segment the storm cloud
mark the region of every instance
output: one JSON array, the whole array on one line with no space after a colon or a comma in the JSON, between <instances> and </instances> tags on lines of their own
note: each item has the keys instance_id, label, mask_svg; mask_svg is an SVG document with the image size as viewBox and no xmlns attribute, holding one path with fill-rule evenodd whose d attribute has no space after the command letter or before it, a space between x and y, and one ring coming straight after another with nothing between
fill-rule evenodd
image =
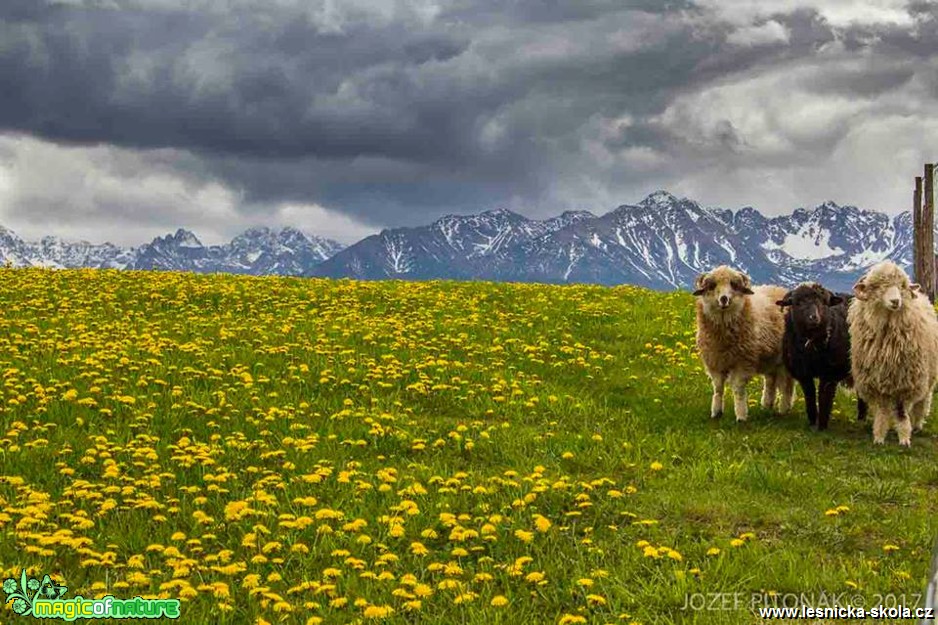
<instances>
[{"instance_id":1,"label":"storm cloud","mask_svg":"<svg viewBox=\"0 0 938 625\"><path fill-rule=\"evenodd\" d=\"M129 242L183 225L208 239L225 237L250 224L294 225L349 241L379 228L424 223L445 213L474 212L503 205L537 218L575 207L603 212L661 187L713 204L780 212L830 199L891 212L907 209L910 182L938 140L938 124L928 117L938 95L938 8L934 2L769 0L628 1L572 0L493 2L426 0L195 0L5 0L0 9L0 223L23 231Z\"/></svg>"}]
</instances>

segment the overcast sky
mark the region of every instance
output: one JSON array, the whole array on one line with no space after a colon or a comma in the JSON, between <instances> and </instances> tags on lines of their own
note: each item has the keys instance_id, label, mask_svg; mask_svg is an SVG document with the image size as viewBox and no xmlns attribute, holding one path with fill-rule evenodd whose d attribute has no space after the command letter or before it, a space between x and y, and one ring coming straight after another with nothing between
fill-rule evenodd
<instances>
[{"instance_id":1,"label":"overcast sky","mask_svg":"<svg viewBox=\"0 0 938 625\"><path fill-rule=\"evenodd\" d=\"M892 213L910 209L913 179L925 161L938 157L938 3L869 0L1 0L0 13L0 223L29 238L43 234L135 245L181 226L192 229L206 242L218 242L252 225L292 225L348 243L384 227L424 224L441 215L506 207L536 219L576 208L602 213L663 188L706 204L734 208L752 205L771 215L829 200Z\"/></svg>"}]
</instances>

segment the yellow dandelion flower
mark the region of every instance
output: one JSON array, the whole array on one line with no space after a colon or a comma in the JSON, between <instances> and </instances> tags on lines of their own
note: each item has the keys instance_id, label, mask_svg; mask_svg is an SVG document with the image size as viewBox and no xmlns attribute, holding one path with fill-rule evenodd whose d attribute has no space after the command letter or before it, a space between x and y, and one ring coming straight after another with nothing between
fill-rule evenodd
<instances>
[{"instance_id":1,"label":"yellow dandelion flower","mask_svg":"<svg viewBox=\"0 0 938 625\"><path fill-rule=\"evenodd\" d=\"M371 619L384 619L390 616L395 611L391 606L383 605L384 606L368 605L363 612L363 617Z\"/></svg>"},{"instance_id":2,"label":"yellow dandelion flower","mask_svg":"<svg viewBox=\"0 0 938 625\"><path fill-rule=\"evenodd\" d=\"M551 521L545 517L541 515L535 515L535 527L537 531L543 533L548 531L552 525Z\"/></svg>"},{"instance_id":3,"label":"yellow dandelion flower","mask_svg":"<svg viewBox=\"0 0 938 625\"><path fill-rule=\"evenodd\" d=\"M458 594L453 600L453 603L457 605L474 601L478 596L478 594L473 592L466 592Z\"/></svg>"},{"instance_id":4,"label":"yellow dandelion flower","mask_svg":"<svg viewBox=\"0 0 938 625\"><path fill-rule=\"evenodd\" d=\"M249 590L259 587L261 577L257 574L247 574L242 580L242 587Z\"/></svg>"}]
</instances>

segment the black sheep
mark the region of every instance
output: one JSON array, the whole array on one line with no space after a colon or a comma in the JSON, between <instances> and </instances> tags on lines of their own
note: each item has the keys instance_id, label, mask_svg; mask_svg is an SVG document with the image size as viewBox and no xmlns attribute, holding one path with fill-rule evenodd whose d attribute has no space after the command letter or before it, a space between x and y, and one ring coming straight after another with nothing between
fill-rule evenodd
<instances>
[{"instance_id":1,"label":"black sheep","mask_svg":"<svg viewBox=\"0 0 938 625\"><path fill-rule=\"evenodd\" d=\"M850 352L850 341L847 322L847 307L852 295L832 293L817 283L805 283L788 292L777 304L785 310L785 328L782 350L784 364L794 378L800 385L804 394L809 424L823 431L827 428L838 382L852 387ZM858 397L858 420L864 419L867 411L866 403ZM815 391L815 379L819 379L819 390Z\"/></svg>"}]
</instances>

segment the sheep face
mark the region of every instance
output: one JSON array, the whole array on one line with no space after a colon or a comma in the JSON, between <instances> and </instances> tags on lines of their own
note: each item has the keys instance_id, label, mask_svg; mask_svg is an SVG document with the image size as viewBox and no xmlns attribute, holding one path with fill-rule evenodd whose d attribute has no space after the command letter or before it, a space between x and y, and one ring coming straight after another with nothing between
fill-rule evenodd
<instances>
[{"instance_id":1,"label":"sheep face","mask_svg":"<svg viewBox=\"0 0 938 625\"><path fill-rule=\"evenodd\" d=\"M718 312L723 313L735 313L742 309L745 296L753 294L751 287L751 281L748 275L727 266L721 266L709 272L701 274L696 278L694 295L700 298L706 311L710 313Z\"/></svg>"},{"instance_id":2,"label":"sheep face","mask_svg":"<svg viewBox=\"0 0 938 625\"><path fill-rule=\"evenodd\" d=\"M782 299L776 302L781 308L789 308L792 322L800 335L811 336L826 328L831 306L835 306L843 302L843 298L833 293L816 283L805 283L788 292Z\"/></svg>"},{"instance_id":3,"label":"sheep face","mask_svg":"<svg viewBox=\"0 0 938 625\"><path fill-rule=\"evenodd\" d=\"M886 261L875 266L862 278L854 286L854 292L858 300L874 304L888 312L898 311L911 300L917 297L920 290L920 285L911 283L905 272L899 267L893 263Z\"/></svg>"}]
</instances>

